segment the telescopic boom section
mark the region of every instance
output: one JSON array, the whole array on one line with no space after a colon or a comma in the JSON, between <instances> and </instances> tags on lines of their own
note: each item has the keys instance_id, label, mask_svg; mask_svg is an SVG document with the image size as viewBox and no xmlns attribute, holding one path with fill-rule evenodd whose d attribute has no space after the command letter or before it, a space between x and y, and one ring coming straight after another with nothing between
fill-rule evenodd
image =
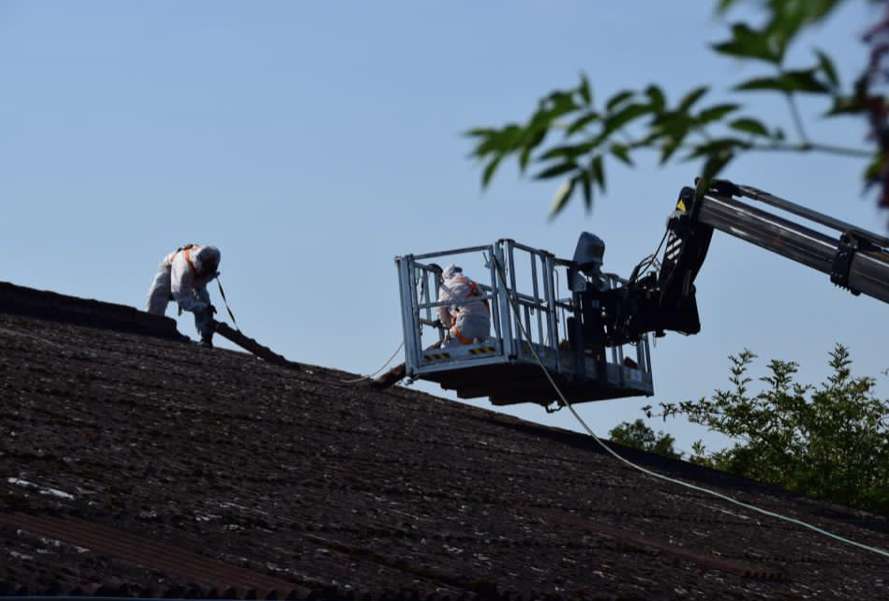
<instances>
[{"instance_id":1,"label":"telescopic boom section","mask_svg":"<svg viewBox=\"0 0 889 601\"><path fill-rule=\"evenodd\" d=\"M691 335L700 331L694 282L707 254L713 231L720 231L827 274L831 282L857 295L864 294L889 303L889 239L749 186L739 186L727 181L718 181L702 195L690 187L682 188L665 236L666 243L660 265L656 272L651 270L652 260L643 261L634 271L623 289L609 293L613 298L605 298L609 342L622 342L647 331L662 336L667 329ZM785 217L765 209L779 209Z\"/></svg>"},{"instance_id":2,"label":"telescopic boom section","mask_svg":"<svg viewBox=\"0 0 889 601\"><path fill-rule=\"evenodd\" d=\"M737 186L728 182L719 182L712 191L705 194L698 202L696 218L698 222L766 249L829 275L833 283L857 295L862 293L889 303L889 239L748 186ZM835 232L832 236L750 205L737 197L762 202Z\"/></svg>"}]
</instances>

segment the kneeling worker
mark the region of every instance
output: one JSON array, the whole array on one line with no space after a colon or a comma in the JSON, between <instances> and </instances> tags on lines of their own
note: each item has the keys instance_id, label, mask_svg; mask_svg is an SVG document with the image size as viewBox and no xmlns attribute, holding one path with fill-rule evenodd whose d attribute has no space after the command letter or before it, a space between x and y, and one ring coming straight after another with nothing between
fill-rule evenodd
<instances>
[{"instance_id":1,"label":"kneeling worker","mask_svg":"<svg viewBox=\"0 0 889 601\"><path fill-rule=\"evenodd\" d=\"M439 319L449 334L445 344L471 344L475 340L481 340L489 337L490 327L490 307L487 299L479 298L484 295L477 284L462 273L462 267L452 265L443 270L438 301L450 303L439 307Z\"/></svg>"},{"instance_id":2,"label":"kneeling worker","mask_svg":"<svg viewBox=\"0 0 889 601\"><path fill-rule=\"evenodd\" d=\"M221 254L217 247L189 244L167 255L161 263L149 292L146 312L158 315L164 315L169 301L174 299L178 304L180 313L185 310L194 313L195 325L203 346L212 347L214 309L205 285L217 277Z\"/></svg>"}]
</instances>

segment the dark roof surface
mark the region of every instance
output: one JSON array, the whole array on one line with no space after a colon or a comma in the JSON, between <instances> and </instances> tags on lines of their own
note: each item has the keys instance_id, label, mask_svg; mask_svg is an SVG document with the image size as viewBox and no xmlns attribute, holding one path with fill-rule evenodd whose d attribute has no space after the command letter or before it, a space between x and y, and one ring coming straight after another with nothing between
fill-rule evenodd
<instances>
[{"instance_id":1,"label":"dark roof surface","mask_svg":"<svg viewBox=\"0 0 889 601\"><path fill-rule=\"evenodd\" d=\"M238 352L205 349L173 340L106 329L98 318L86 327L47 319L0 313L0 593L52 594L66 592L184 596L259 596L387 598L492 598L508 594L597 599L873 599L889 597L889 561L807 531L640 474L601 452L588 438L401 388L381 392L342 382L356 375L307 365L300 372L273 366ZM886 547L889 535L886 519L801 498L688 464L622 449L629 459L873 545Z\"/></svg>"},{"instance_id":2,"label":"dark roof surface","mask_svg":"<svg viewBox=\"0 0 889 601\"><path fill-rule=\"evenodd\" d=\"M134 333L174 340L188 340L177 331L175 320L161 316L151 315L129 306L73 297L52 292L17 286L7 282L0 282L0 313L27 316L67 323L96 327L123 332Z\"/></svg>"}]
</instances>

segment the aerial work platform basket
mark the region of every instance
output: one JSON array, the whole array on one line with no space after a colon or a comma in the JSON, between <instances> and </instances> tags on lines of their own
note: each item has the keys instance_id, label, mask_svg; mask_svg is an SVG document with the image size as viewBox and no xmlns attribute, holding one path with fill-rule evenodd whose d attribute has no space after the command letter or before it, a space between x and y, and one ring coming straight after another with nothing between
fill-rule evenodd
<instances>
[{"instance_id":1,"label":"aerial work platform basket","mask_svg":"<svg viewBox=\"0 0 889 601\"><path fill-rule=\"evenodd\" d=\"M548 406L558 397L541 366L548 372L570 402L575 403L654 394L648 336L644 334L627 344L603 347L597 352L578 344L575 327L581 313L579 297L569 290L568 279L579 277L572 270L573 263L508 239L502 239L492 244L396 258L398 273L404 335L405 375L409 378L438 382L445 390L454 390L459 398L489 397L495 406L530 402ZM439 264L460 264L490 305L491 329L489 337L464 344L449 339L437 318L438 307L450 303L439 301ZM602 274L604 286L619 287L623 281L615 274Z\"/></svg>"}]
</instances>

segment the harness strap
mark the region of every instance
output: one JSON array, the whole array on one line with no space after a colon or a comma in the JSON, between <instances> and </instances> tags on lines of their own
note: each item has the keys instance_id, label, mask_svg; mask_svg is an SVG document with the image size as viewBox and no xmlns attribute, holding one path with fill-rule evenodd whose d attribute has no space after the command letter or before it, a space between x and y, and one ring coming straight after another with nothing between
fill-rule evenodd
<instances>
[{"instance_id":1,"label":"harness strap","mask_svg":"<svg viewBox=\"0 0 889 601\"><path fill-rule=\"evenodd\" d=\"M173 253L171 254L169 259L171 264L177 254L181 252L183 255L189 268L194 276L197 277L197 270L191 259L191 250L197 245L193 243L189 243L179 248ZM182 316L182 308L179 304L178 311L178 315ZM171 292L169 299L171 300L175 300Z\"/></svg>"},{"instance_id":2,"label":"harness strap","mask_svg":"<svg viewBox=\"0 0 889 601\"><path fill-rule=\"evenodd\" d=\"M476 282L469 279L469 296L472 297L473 296L478 297L483 296ZM490 307L489 300L486 298L482 301L484 305L486 310L490 313Z\"/></svg>"},{"instance_id":3,"label":"harness strap","mask_svg":"<svg viewBox=\"0 0 889 601\"><path fill-rule=\"evenodd\" d=\"M468 338L464 336L455 324L451 329L451 333L461 344L466 345L472 344L473 340Z\"/></svg>"},{"instance_id":4,"label":"harness strap","mask_svg":"<svg viewBox=\"0 0 889 601\"><path fill-rule=\"evenodd\" d=\"M197 270L192 260L191 255L191 251L194 245L190 244L184 247L181 251L187 263L193 274L193 275L197 276Z\"/></svg>"}]
</instances>

